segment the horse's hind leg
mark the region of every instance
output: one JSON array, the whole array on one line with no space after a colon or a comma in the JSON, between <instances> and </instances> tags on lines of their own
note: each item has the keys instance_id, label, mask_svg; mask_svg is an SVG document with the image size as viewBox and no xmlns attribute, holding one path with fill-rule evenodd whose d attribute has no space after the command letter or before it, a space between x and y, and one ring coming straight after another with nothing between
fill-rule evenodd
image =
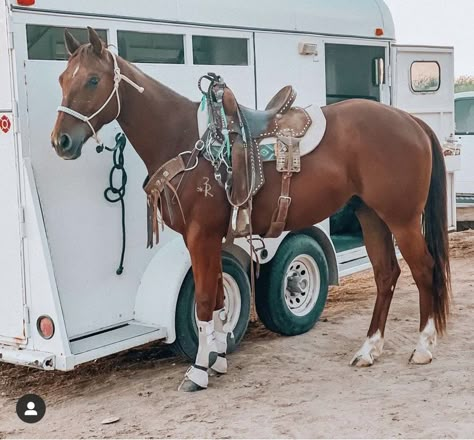
<instances>
[{"instance_id":1,"label":"horse's hind leg","mask_svg":"<svg viewBox=\"0 0 474 440\"><path fill-rule=\"evenodd\" d=\"M197 391L208 387L208 369L217 361L218 353L214 328L213 314L217 304L217 295L218 279L222 276L221 255L222 238L215 235L210 236L198 232L193 235L192 231L187 238L186 243L191 256L195 287L195 295L199 344L195 364L189 368L179 389L185 391Z\"/></svg>"},{"instance_id":2,"label":"horse's hind leg","mask_svg":"<svg viewBox=\"0 0 474 440\"><path fill-rule=\"evenodd\" d=\"M407 225L403 227L393 229L394 234L401 252L410 269L419 291L420 311L420 325L419 329L420 333L418 343L410 358L410 362L418 364L423 364L430 363L432 359L432 350L436 343L437 333L433 317L434 315L433 292L433 279L434 261L429 251L424 237L421 231L420 219L416 218Z\"/></svg>"},{"instance_id":3,"label":"horse's hind leg","mask_svg":"<svg viewBox=\"0 0 474 440\"><path fill-rule=\"evenodd\" d=\"M355 211L360 222L368 255L373 267L377 290L377 296L372 318L366 340L361 348L355 355L351 361L351 365L358 366L370 366L382 352L384 340L384 331L387 318L396 283L400 274L400 268L396 256L391 232L387 226L374 211L363 204Z\"/></svg>"}]
</instances>

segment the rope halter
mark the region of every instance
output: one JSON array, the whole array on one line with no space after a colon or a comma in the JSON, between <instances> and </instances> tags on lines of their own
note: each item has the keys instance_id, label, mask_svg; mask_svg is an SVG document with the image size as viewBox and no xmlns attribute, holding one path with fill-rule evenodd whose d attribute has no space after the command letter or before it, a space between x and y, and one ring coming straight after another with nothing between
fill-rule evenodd
<instances>
[{"instance_id":1,"label":"rope halter","mask_svg":"<svg viewBox=\"0 0 474 440\"><path fill-rule=\"evenodd\" d=\"M121 73L115 53L114 53L108 49L107 50L112 56L114 67L114 84L113 89L107 100L105 102L95 113L89 116L86 116L70 108L63 106L59 106L57 109L58 112L63 112L72 116L88 124L92 132L92 136L99 145L101 143L95 130L90 121L104 110L112 99L116 94L118 110L115 119L119 117L121 110L121 103L119 93L119 87L121 80L123 80L136 89L139 93L143 93L144 89L129 78Z\"/></svg>"}]
</instances>

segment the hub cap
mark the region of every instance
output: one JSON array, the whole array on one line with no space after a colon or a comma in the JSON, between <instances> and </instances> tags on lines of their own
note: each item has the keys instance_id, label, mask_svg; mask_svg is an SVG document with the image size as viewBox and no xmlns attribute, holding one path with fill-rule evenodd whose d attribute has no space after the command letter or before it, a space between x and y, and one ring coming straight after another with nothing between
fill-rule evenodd
<instances>
[{"instance_id":1,"label":"hub cap","mask_svg":"<svg viewBox=\"0 0 474 440\"><path fill-rule=\"evenodd\" d=\"M285 299L288 308L295 316L303 316L309 313L313 308L319 296L321 279L320 278L320 272L316 262L310 255L302 254L296 257L289 265L284 281Z\"/></svg>"}]
</instances>

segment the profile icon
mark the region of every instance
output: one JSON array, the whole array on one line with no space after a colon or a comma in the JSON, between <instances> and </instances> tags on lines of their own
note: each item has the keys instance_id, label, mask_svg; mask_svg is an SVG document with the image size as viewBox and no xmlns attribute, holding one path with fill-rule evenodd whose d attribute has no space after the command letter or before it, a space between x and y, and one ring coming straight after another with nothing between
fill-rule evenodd
<instances>
[{"instance_id":1,"label":"profile icon","mask_svg":"<svg viewBox=\"0 0 474 440\"><path fill-rule=\"evenodd\" d=\"M25 416L38 416L38 412L35 409L36 404L32 401L31 401L27 403L27 408L28 408L25 412Z\"/></svg>"},{"instance_id":2,"label":"profile icon","mask_svg":"<svg viewBox=\"0 0 474 440\"><path fill-rule=\"evenodd\" d=\"M33 394L27 394L19 399L16 406L16 411L19 418L23 421L27 423L35 423L40 421L44 417L46 410L46 405L44 401L40 396Z\"/></svg>"}]
</instances>

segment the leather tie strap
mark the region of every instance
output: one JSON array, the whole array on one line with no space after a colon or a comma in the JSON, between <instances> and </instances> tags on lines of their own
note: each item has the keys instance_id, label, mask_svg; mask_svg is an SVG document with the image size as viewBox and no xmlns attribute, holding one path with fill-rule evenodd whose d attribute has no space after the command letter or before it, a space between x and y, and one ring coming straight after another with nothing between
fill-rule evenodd
<instances>
[{"instance_id":1,"label":"leather tie strap","mask_svg":"<svg viewBox=\"0 0 474 440\"><path fill-rule=\"evenodd\" d=\"M291 205L290 188L292 173L287 173L282 174L282 178L281 193L278 202L277 207L273 214L271 223L270 227L265 236L265 238L274 238L279 237L284 230L285 230L287 217L290 205Z\"/></svg>"}]
</instances>

